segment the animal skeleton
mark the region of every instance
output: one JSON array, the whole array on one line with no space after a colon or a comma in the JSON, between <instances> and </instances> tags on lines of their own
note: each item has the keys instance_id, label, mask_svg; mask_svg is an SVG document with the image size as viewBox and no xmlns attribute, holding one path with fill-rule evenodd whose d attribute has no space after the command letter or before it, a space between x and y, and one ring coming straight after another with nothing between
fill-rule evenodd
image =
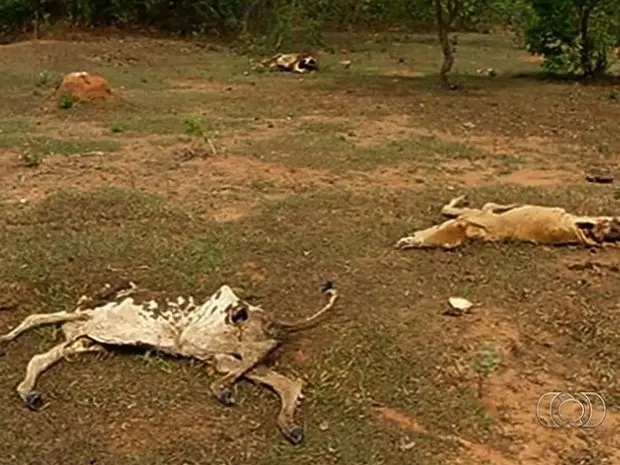
<instances>
[{"instance_id":1,"label":"animal skeleton","mask_svg":"<svg viewBox=\"0 0 620 465\"><path fill-rule=\"evenodd\" d=\"M18 394L30 409L37 410L43 407L42 396L34 390L37 379L44 371L60 360L74 354L106 351L105 346L135 346L155 349L169 355L194 358L212 365L223 376L211 383L210 390L223 404L229 406L233 404L231 387L241 377L270 387L282 398L277 423L285 437L295 445L303 440L304 430L294 422L295 410L302 396L302 380L292 380L261 365L266 356L279 346L288 333L309 327L335 304L337 293L329 282L322 291L329 295L329 301L319 312L301 322L287 323L270 319L261 307L251 305L237 297L229 286L223 285L207 300L201 304L195 302L193 297L155 300L152 293L129 282L113 287L108 285L98 296L80 298L74 311L30 315L12 331L0 337L0 343L11 341L27 330L41 325L60 324L65 340L45 353L35 355L29 362L25 378L16 388Z\"/></svg>"},{"instance_id":2,"label":"animal skeleton","mask_svg":"<svg viewBox=\"0 0 620 465\"><path fill-rule=\"evenodd\" d=\"M466 239L479 239L487 241L501 241L512 240L530 242L537 244L559 245L578 244L590 246L602 246L620 241L620 218L603 216L596 217L578 216L568 213L563 208L521 204L505 205L487 202L481 209L456 207L465 197L464 195L453 199L441 209L442 214L452 219L426 229L417 231L398 240L394 247L401 249L434 247L439 248L450 249L460 246Z\"/></svg>"}]
</instances>

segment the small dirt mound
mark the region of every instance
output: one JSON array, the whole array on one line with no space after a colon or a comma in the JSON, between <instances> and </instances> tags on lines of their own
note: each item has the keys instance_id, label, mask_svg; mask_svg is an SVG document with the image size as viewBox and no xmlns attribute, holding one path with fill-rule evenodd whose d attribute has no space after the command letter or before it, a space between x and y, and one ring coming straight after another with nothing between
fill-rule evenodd
<instances>
[{"instance_id":1,"label":"small dirt mound","mask_svg":"<svg viewBox=\"0 0 620 465\"><path fill-rule=\"evenodd\" d=\"M103 100L108 98L112 93L111 87L104 77L97 75L92 75L86 72L74 72L65 75L62 82L55 93L55 98L59 99L63 96L70 96L73 100L84 101Z\"/></svg>"}]
</instances>

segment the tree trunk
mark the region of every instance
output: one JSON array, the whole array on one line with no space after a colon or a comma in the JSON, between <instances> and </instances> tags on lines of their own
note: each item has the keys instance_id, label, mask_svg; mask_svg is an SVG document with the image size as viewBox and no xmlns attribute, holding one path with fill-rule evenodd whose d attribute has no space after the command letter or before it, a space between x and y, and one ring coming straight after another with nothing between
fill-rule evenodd
<instances>
[{"instance_id":1,"label":"tree trunk","mask_svg":"<svg viewBox=\"0 0 620 465\"><path fill-rule=\"evenodd\" d=\"M38 42L39 36L39 9L37 4L37 9L35 10L33 23L33 32L34 40Z\"/></svg>"},{"instance_id":2,"label":"tree trunk","mask_svg":"<svg viewBox=\"0 0 620 465\"><path fill-rule=\"evenodd\" d=\"M244 36L247 34L251 15L254 9L260 2L260 0L254 0L248 7L244 13L243 15L242 24L241 35Z\"/></svg>"},{"instance_id":3,"label":"tree trunk","mask_svg":"<svg viewBox=\"0 0 620 465\"><path fill-rule=\"evenodd\" d=\"M442 2L442 0L435 0L436 20L438 37L442 51L443 57L443 62L440 69L440 80L443 86L450 88L450 84L448 78L448 74L451 70L454 63L454 56L451 44L449 39L450 23L445 20Z\"/></svg>"},{"instance_id":4,"label":"tree trunk","mask_svg":"<svg viewBox=\"0 0 620 465\"><path fill-rule=\"evenodd\" d=\"M585 4L580 10L580 21L581 43L581 63L585 76L590 77L593 73L591 55L591 42L588 36L589 21L591 12L591 8L589 4Z\"/></svg>"}]
</instances>

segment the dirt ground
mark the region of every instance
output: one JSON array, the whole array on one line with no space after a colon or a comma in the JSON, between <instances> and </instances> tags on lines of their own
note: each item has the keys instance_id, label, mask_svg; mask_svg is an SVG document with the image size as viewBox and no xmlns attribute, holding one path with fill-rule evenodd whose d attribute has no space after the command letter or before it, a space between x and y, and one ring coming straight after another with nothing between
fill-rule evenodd
<instances>
[{"instance_id":1,"label":"dirt ground","mask_svg":"<svg viewBox=\"0 0 620 465\"><path fill-rule=\"evenodd\" d=\"M308 437L299 448L286 443L274 425L279 402L271 393L244 381L236 385L237 406L224 408L209 393L210 374L195 362L139 352L119 352L64 361L41 376L38 387L50 404L43 412L30 412L14 393L30 357L51 347L60 334L49 327L31 332L5 347L0 369L0 463L129 465L184 464L391 464L596 465L620 463L620 405L618 367L620 360L619 249L551 248L520 244L469 244L456 251L392 249L398 237L438 221L440 207L455 195L467 194L472 204L525 202L561 206L578 214L617 214L620 197L616 184L588 184L585 174L602 169L617 175L620 161L620 87L607 83L582 84L536 79L540 63L499 35L460 35L454 79L463 89L446 93L437 84L439 49L430 37L410 35L333 37L333 50L320 52L321 72L306 76L261 72L248 57L206 44L138 38L26 42L1 47L0 189L0 332L10 329L29 313L69 309L83 291L122 276L153 288L205 297L225 282L250 301L287 318L311 314L320 305L319 287L328 279L335 282L342 296L331 318L282 347L275 362L278 372L305 380L305 398L299 413ZM536 404L549 391L596 391L606 400L607 416L597 428L545 428L536 421ZM63 73L83 71L104 75L114 89L111 100L60 108L52 96ZM461 317L444 315L451 296L466 297L476 305ZM491 355L497 358L484 378L475 367ZM475 70L492 66L499 76L483 78Z\"/></svg>"}]
</instances>

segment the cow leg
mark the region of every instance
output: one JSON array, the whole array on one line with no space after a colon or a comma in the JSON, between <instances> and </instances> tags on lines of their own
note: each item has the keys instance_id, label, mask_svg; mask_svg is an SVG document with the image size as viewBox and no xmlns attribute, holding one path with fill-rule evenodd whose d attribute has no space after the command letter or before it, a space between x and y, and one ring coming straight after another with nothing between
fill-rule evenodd
<instances>
[{"instance_id":1,"label":"cow leg","mask_svg":"<svg viewBox=\"0 0 620 465\"><path fill-rule=\"evenodd\" d=\"M272 388L281 399L281 406L277 421L279 428L287 439L294 444L298 444L303 441L304 433L303 427L295 424L295 412L302 395L302 384L301 380L292 380L274 371L270 370L263 366L259 366L248 372L244 376L254 382L262 384Z\"/></svg>"},{"instance_id":2,"label":"cow leg","mask_svg":"<svg viewBox=\"0 0 620 465\"><path fill-rule=\"evenodd\" d=\"M244 374L244 377L255 383L269 387L281 398L281 406L277 422L280 429L286 438L293 444L300 444L303 440L303 428L295 423L295 412L299 402L302 397L302 384L301 380L292 380L264 366L257 366ZM238 368L241 362L234 357L227 355L218 355L216 358L216 368L222 372L230 372Z\"/></svg>"},{"instance_id":3,"label":"cow leg","mask_svg":"<svg viewBox=\"0 0 620 465\"><path fill-rule=\"evenodd\" d=\"M482 211L486 212L490 212L495 214L499 214L504 213L513 209L519 206L518 204L511 204L507 205L494 203L493 202L489 202L482 207Z\"/></svg>"},{"instance_id":4,"label":"cow leg","mask_svg":"<svg viewBox=\"0 0 620 465\"><path fill-rule=\"evenodd\" d=\"M459 216L469 209L459 208L456 206L460 203L465 199L464 195L454 198L441 209L442 215L455 218Z\"/></svg>"},{"instance_id":5,"label":"cow leg","mask_svg":"<svg viewBox=\"0 0 620 465\"><path fill-rule=\"evenodd\" d=\"M42 325L55 324L82 319L88 316L87 314L62 311L61 312L42 314L36 314L30 315L24 319L20 325L8 333L0 337L0 342L8 342L13 340L19 336L19 335L28 330Z\"/></svg>"},{"instance_id":6,"label":"cow leg","mask_svg":"<svg viewBox=\"0 0 620 465\"><path fill-rule=\"evenodd\" d=\"M105 350L103 347L89 339L83 338L72 341L67 341L57 345L47 352L42 354L35 355L28 364L25 378L18 386L16 390L19 395L29 408L34 410L38 410L43 407L43 401L40 394L34 390L37 380L42 373L63 358L75 354L90 352L100 352Z\"/></svg>"},{"instance_id":7,"label":"cow leg","mask_svg":"<svg viewBox=\"0 0 620 465\"><path fill-rule=\"evenodd\" d=\"M438 247L436 248L451 249L457 247L463 243L468 238L466 230L468 223L461 219L452 219L423 230L416 231L412 235L403 237L396 242L395 248L400 249L423 248Z\"/></svg>"},{"instance_id":8,"label":"cow leg","mask_svg":"<svg viewBox=\"0 0 620 465\"><path fill-rule=\"evenodd\" d=\"M226 374L212 383L210 389L220 402L227 406L233 405L234 401L231 388L234 383L242 376L268 355L273 350L278 346L278 342L274 340L267 340L267 341L251 343L245 343L237 347L237 354L241 356L236 366L223 370L218 369L218 371L226 371ZM222 350L223 353L231 352Z\"/></svg>"}]
</instances>

